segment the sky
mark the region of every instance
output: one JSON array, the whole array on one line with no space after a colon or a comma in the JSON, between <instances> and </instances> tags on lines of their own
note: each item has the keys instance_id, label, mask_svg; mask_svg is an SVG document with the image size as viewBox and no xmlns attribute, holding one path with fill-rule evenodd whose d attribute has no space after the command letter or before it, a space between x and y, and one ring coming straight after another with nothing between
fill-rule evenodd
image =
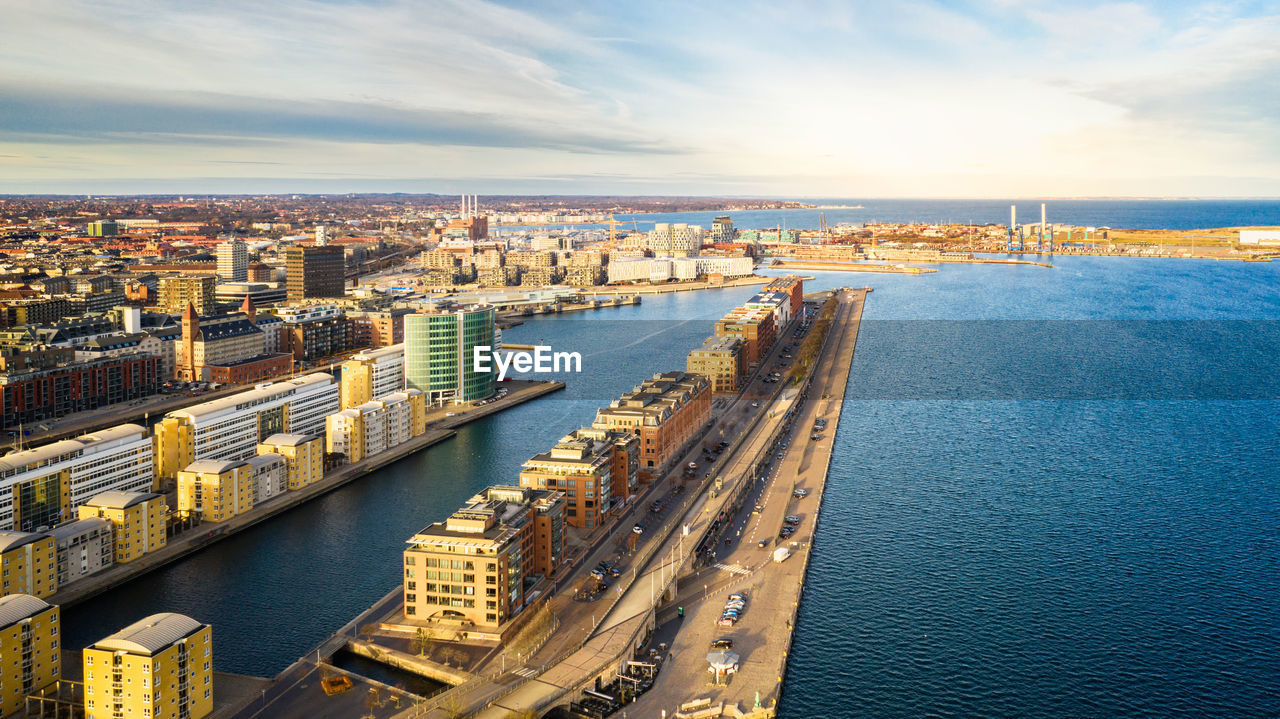
<instances>
[{"instance_id":1,"label":"sky","mask_svg":"<svg viewBox=\"0 0 1280 719\"><path fill-rule=\"evenodd\" d=\"M878 197L1280 196L1280 2L1042 2L1035 0L853 2L574 2L194 0L0 0L0 193L403 192Z\"/></svg>"}]
</instances>

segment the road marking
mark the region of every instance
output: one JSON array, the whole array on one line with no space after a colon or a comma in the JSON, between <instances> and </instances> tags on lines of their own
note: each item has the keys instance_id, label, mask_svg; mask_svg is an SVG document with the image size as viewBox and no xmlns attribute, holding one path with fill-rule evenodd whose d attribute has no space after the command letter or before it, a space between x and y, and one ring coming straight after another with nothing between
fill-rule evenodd
<instances>
[{"instance_id":1,"label":"road marking","mask_svg":"<svg viewBox=\"0 0 1280 719\"><path fill-rule=\"evenodd\" d=\"M538 670L528 667L524 667L519 669L513 670L514 674L527 678L531 678L535 676L539 673Z\"/></svg>"},{"instance_id":2,"label":"road marking","mask_svg":"<svg viewBox=\"0 0 1280 719\"><path fill-rule=\"evenodd\" d=\"M734 574L745 576L750 574L751 570L745 567L738 565L727 565L718 563L712 566L718 569Z\"/></svg>"}]
</instances>

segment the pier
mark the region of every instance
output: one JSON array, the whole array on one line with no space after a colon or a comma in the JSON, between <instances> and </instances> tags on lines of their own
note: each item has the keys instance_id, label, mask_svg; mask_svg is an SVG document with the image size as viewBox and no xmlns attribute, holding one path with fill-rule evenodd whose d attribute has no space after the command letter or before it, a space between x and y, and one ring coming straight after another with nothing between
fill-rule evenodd
<instances>
[{"instance_id":1,"label":"pier","mask_svg":"<svg viewBox=\"0 0 1280 719\"><path fill-rule=\"evenodd\" d=\"M817 368L804 382L776 389L758 413L741 398L724 413L748 415L729 452L706 483L678 508L674 522L666 522L606 613L594 615L585 640L540 664L540 655L496 686L458 687L450 701L484 719L501 719L513 712L540 711L578 698L597 683L614 680L630 660L642 659L635 647L653 647L666 639L671 653L653 658L662 666L655 686L625 709L630 716L658 716L694 699L753 704L756 691L764 701L760 708L734 713L725 706L723 715L765 717L774 715L809 551L865 297L865 290L840 291L837 308ZM742 636L745 663L729 686L714 690L706 686L706 655L712 639L725 634ZM740 626L728 630L715 625L729 585L749 591L752 598ZM803 513L807 519L787 545L795 555L783 563L772 563L775 536L786 514ZM446 700L437 699L403 714L407 717L446 717ZM821 438L811 441L810 425L820 416L829 423ZM803 499L792 497L797 488L808 491ZM756 538L770 538L762 549ZM684 607L684 618L678 618L676 608ZM791 437L789 448L777 451ZM709 718L721 713L698 713Z\"/></svg>"}]
</instances>

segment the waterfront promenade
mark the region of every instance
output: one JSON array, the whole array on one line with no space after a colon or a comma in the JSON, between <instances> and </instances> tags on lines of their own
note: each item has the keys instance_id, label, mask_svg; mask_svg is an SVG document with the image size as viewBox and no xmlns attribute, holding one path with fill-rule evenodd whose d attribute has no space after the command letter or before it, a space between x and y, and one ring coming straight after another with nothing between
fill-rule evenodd
<instances>
[{"instance_id":1,"label":"waterfront promenade","mask_svg":"<svg viewBox=\"0 0 1280 719\"><path fill-rule=\"evenodd\" d=\"M802 486L822 487L832 448L831 442L853 352L865 293L861 291L842 291L825 349L802 401L801 388L788 386L776 392L767 405L754 416L726 464L716 474L724 480L716 491L697 496L675 524L652 556L579 649L551 665L532 667L512 688L492 700L476 716L482 719L501 719L511 712L542 710L571 699L601 676L608 679L655 623L665 596L682 602L710 589L699 574L687 576L687 566L695 557L695 547L705 538L720 552L721 512L753 507L747 499L763 485L756 471L767 462L781 432L791 426L806 439L798 456L795 444L769 477L770 493L784 492L789 499L794 486L788 481L777 483L777 476L795 476ZM699 631L689 631L659 676L671 686L656 688L641 699L651 711L636 711L638 704L625 708L631 716L656 716L679 695L700 697L706 663L702 658L710 641ZM771 649L776 660L770 669L780 678L796 605L794 601L781 603L762 601L752 626L759 622L756 632L772 633L772 648L764 647L756 657L763 667ZM781 576L760 575L759 581L767 581L777 598L800 593L806 559L800 557L780 565ZM808 443L808 428L817 412L831 418L827 439ZM780 685L775 677L764 683L762 675L751 682L772 703ZM774 501L763 526L774 520L780 527L787 500ZM731 535L732 556L716 556L716 564L738 561L742 537ZM723 598L714 594L700 603L707 612L717 612ZM755 559L770 552L750 544ZM449 713L438 710L421 716L445 716ZM819 497L809 497L815 515ZM688 614L681 627L694 627ZM462 702L471 711L478 707L472 702ZM681 586L690 587L683 596L678 592ZM714 631L714 618L704 623ZM812 532L812 521L804 533Z\"/></svg>"},{"instance_id":2,"label":"waterfront promenade","mask_svg":"<svg viewBox=\"0 0 1280 719\"><path fill-rule=\"evenodd\" d=\"M805 576L857 337L865 293L845 292L824 353L815 372L807 400L800 404L782 456L733 519L729 542L715 564L682 579L683 588L659 615L657 636L670 644L669 656L653 688L627 709L630 716L674 716L681 703L707 698L712 705L733 705L750 712L758 695L763 711L772 712L778 700ZM725 685L715 686L705 658L714 639L729 638L740 658L739 669ZM749 602L735 627L716 626L728 593L747 592ZM794 536L784 541L777 537L788 514L801 518ZM773 562L772 554L777 547L785 547L793 553L785 561ZM821 417L828 424L822 432L814 433L814 422ZM685 618L677 618L672 606L684 606ZM803 497L795 497L797 488L808 493Z\"/></svg>"},{"instance_id":3,"label":"waterfront promenade","mask_svg":"<svg viewBox=\"0 0 1280 719\"><path fill-rule=\"evenodd\" d=\"M127 564L120 564L69 585L49 597L48 601L66 608L199 551L212 544L341 487L371 472L454 436L456 427L562 389L566 386L561 382L513 381L505 384L512 389L508 396L483 406L473 406L447 410L437 409L428 415L428 429L424 434L396 447L358 462L333 469L321 480L303 488L285 493L225 522L204 523L170 538L164 547Z\"/></svg>"}]
</instances>

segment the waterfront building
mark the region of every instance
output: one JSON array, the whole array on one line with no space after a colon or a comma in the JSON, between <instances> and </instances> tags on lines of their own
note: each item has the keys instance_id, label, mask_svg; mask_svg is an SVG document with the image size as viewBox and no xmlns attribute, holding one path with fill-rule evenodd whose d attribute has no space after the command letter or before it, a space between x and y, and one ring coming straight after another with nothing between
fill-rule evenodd
<instances>
[{"instance_id":1,"label":"waterfront building","mask_svg":"<svg viewBox=\"0 0 1280 719\"><path fill-rule=\"evenodd\" d=\"M803 309L803 281L799 276L790 275L777 278L767 284L764 289L770 292L783 292L788 296L790 304L789 317L793 318L799 316Z\"/></svg>"},{"instance_id":2,"label":"waterfront building","mask_svg":"<svg viewBox=\"0 0 1280 719\"><path fill-rule=\"evenodd\" d=\"M58 525L47 533L55 540L58 588L63 588L79 579L114 566L114 528L109 519L95 517L75 520Z\"/></svg>"},{"instance_id":3,"label":"waterfront building","mask_svg":"<svg viewBox=\"0 0 1280 719\"><path fill-rule=\"evenodd\" d=\"M155 427L157 475L162 478L175 478L179 470L199 459L242 460L255 454L257 445L276 433L309 434L323 436L326 416L339 411L339 386L328 373L315 373L282 381L261 383L251 390L168 413Z\"/></svg>"},{"instance_id":4,"label":"waterfront building","mask_svg":"<svg viewBox=\"0 0 1280 719\"><path fill-rule=\"evenodd\" d=\"M311 298L342 297L345 293L345 261L343 248L339 246L309 246L293 245L285 250L287 295L289 300L297 300Z\"/></svg>"},{"instance_id":5,"label":"waterfront building","mask_svg":"<svg viewBox=\"0 0 1280 719\"><path fill-rule=\"evenodd\" d=\"M275 453L260 453L245 460L250 468L253 486L253 502L254 506L285 494L288 490L288 463L282 455Z\"/></svg>"},{"instance_id":6,"label":"waterfront building","mask_svg":"<svg viewBox=\"0 0 1280 719\"><path fill-rule=\"evenodd\" d=\"M696 256L699 252L705 235L703 228L699 226L682 223L671 224L667 223L656 223L653 230L649 231L647 235L647 247L655 256L682 257Z\"/></svg>"},{"instance_id":7,"label":"waterfront building","mask_svg":"<svg viewBox=\"0 0 1280 719\"><path fill-rule=\"evenodd\" d=\"M326 448L329 453L344 455L347 462L354 463L403 443L415 436L414 405L417 405L421 426L425 429L425 400L422 392L412 390L390 394L329 416L326 422Z\"/></svg>"},{"instance_id":8,"label":"waterfront building","mask_svg":"<svg viewBox=\"0 0 1280 719\"><path fill-rule=\"evenodd\" d=\"M586 287L604 284L607 278L606 269L600 265L592 266L572 266L565 269L564 280L566 284L577 287Z\"/></svg>"},{"instance_id":9,"label":"waterfront building","mask_svg":"<svg viewBox=\"0 0 1280 719\"><path fill-rule=\"evenodd\" d=\"M183 313L189 306L193 306L198 316L213 316L216 312L216 289L217 279L213 276L174 276L159 278L159 305L163 311L173 314Z\"/></svg>"},{"instance_id":10,"label":"waterfront building","mask_svg":"<svg viewBox=\"0 0 1280 719\"><path fill-rule=\"evenodd\" d=\"M217 275L224 282L248 282L248 274L249 257L246 243L239 239L234 239L220 244L216 247Z\"/></svg>"},{"instance_id":11,"label":"waterfront building","mask_svg":"<svg viewBox=\"0 0 1280 719\"><path fill-rule=\"evenodd\" d=\"M169 508L166 504L164 495L146 492L110 491L97 495L79 507L79 519L99 517L109 520L113 527L115 563L120 564L133 561L148 553L163 548L167 544L166 524Z\"/></svg>"},{"instance_id":12,"label":"waterfront building","mask_svg":"<svg viewBox=\"0 0 1280 719\"><path fill-rule=\"evenodd\" d=\"M493 486L476 495L444 522L433 523L410 538L404 554L404 579L405 615L410 622L429 622L452 629L462 637L495 640L501 639L501 628L524 607L529 592L540 578L550 578L563 560L564 496L556 491L507 486Z\"/></svg>"},{"instance_id":13,"label":"waterfront building","mask_svg":"<svg viewBox=\"0 0 1280 719\"><path fill-rule=\"evenodd\" d=\"M324 437L317 435L277 433L270 436L257 446L256 450L260 455L276 454L282 457L285 463L286 487L290 491L300 489L322 479L324 470Z\"/></svg>"},{"instance_id":14,"label":"waterfront building","mask_svg":"<svg viewBox=\"0 0 1280 719\"><path fill-rule=\"evenodd\" d=\"M178 512L185 517L198 516L202 521L213 522L226 521L253 508L255 493L254 468L245 460L196 460L178 473L177 482Z\"/></svg>"},{"instance_id":15,"label":"waterfront building","mask_svg":"<svg viewBox=\"0 0 1280 719\"><path fill-rule=\"evenodd\" d=\"M388 347L363 351L342 364L340 394L342 409L354 407L387 394L405 389L404 358L404 346L402 343Z\"/></svg>"},{"instance_id":16,"label":"waterfront building","mask_svg":"<svg viewBox=\"0 0 1280 719\"><path fill-rule=\"evenodd\" d=\"M3 574L0 578L0 590L4 595L17 593L28 594L41 598L49 596L57 591L57 563L56 544L53 537L45 533L0 531L0 562L3 566Z\"/></svg>"},{"instance_id":17,"label":"waterfront building","mask_svg":"<svg viewBox=\"0 0 1280 719\"><path fill-rule=\"evenodd\" d=\"M83 670L86 719L144 718L151 719L201 719L212 712L212 654L211 627L181 614L164 613L148 616L85 648L83 652Z\"/></svg>"},{"instance_id":18,"label":"waterfront building","mask_svg":"<svg viewBox=\"0 0 1280 719\"><path fill-rule=\"evenodd\" d=\"M667 466L693 439L711 417L711 390L709 381L702 375L673 371L655 375L597 412L593 427L629 432L640 439L640 480L647 482L660 476Z\"/></svg>"},{"instance_id":19,"label":"waterfront building","mask_svg":"<svg viewBox=\"0 0 1280 719\"><path fill-rule=\"evenodd\" d=\"M3 304L4 312L3 316L4 326L11 327L26 325L50 323L55 322L71 314L70 305L66 297L32 297L28 298L6 300Z\"/></svg>"},{"instance_id":20,"label":"waterfront building","mask_svg":"<svg viewBox=\"0 0 1280 719\"><path fill-rule=\"evenodd\" d=\"M791 299L785 292L778 292L764 291L753 296L743 303L742 307L746 309L758 309L771 312L774 317L774 325L777 331L783 331L789 323L791 318Z\"/></svg>"},{"instance_id":21,"label":"waterfront building","mask_svg":"<svg viewBox=\"0 0 1280 719\"><path fill-rule=\"evenodd\" d=\"M718 216L713 221L710 234L711 243L731 243L735 241L736 235L732 219L728 216Z\"/></svg>"},{"instance_id":22,"label":"waterfront building","mask_svg":"<svg viewBox=\"0 0 1280 719\"><path fill-rule=\"evenodd\" d=\"M477 372L474 365L474 347L485 346L495 350L495 326L496 312L494 306L482 304L454 311L441 311L408 315L405 319L405 368L406 386L423 392L431 404L461 403L488 398L496 391L496 370Z\"/></svg>"},{"instance_id":23,"label":"waterfront building","mask_svg":"<svg viewBox=\"0 0 1280 719\"><path fill-rule=\"evenodd\" d=\"M706 339L701 347L690 351L687 358L687 372L706 376L711 383L713 393L735 393L741 388L739 383L747 371L746 355L743 341L737 337L717 337L713 336Z\"/></svg>"},{"instance_id":24,"label":"waterfront building","mask_svg":"<svg viewBox=\"0 0 1280 719\"><path fill-rule=\"evenodd\" d=\"M78 507L104 491L149 491L153 486L154 478L152 441L145 428L139 425L123 424L96 432L9 454L0 458L0 529L34 531L53 526L74 515Z\"/></svg>"},{"instance_id":25,"label":"waterfront building","mask_svg":"<svg viewBox=\"0 0 1280 719\"><path fill-rule=\"evenodd\" d=\"M570 526L587 529L603 526L605 516L616 502L621 502L635 487L638 470L638 440L629 433L585 427L561 438L550 451L536 455L523 464L519 479L521 486L541 490L560 490L566 498L565 522ZM623 492L621 500L614 492L615 484Z\"/></svg>"},{"instance_id":26,"label":"waterfront building","mask_svg":"<svg viewBox=\"0 0 1280 719\"><path fill-rule=\"evenodd\" d=\"M738 307L726 314L716 325L714 335L718 337L736 337L742 340L745 346L746 361L749 368L757 366L772 346L776 338L776 326L774 322L774 313L768 310Z\"/></svg>"},{"instance_id":27,"label":"waterfront building","mask_svg":"<svg viewBox=\"0 0 1280 719\"><path fill-rule=\"evenodd\" d=\"M54 685L61 677L60 608L26 592L0 596L0 660L0 716L14 715L25 709L25 697Z\"/></svg>"},{"instance_id":28,"label":"waterfront building","mask_svg":"<svg viewBox=\"0 0 1280 719\"><path fill-rule=\"evenodd\" d=\"M154 395L159 390L161 361L159 357L145 354L130 354L117 357L109 357L81 362L42 362L41 366L29 369L0 371L0 426L16 429L23 424L30 425L76 412L93 410Z\"/></svg>"}]
</instances>

